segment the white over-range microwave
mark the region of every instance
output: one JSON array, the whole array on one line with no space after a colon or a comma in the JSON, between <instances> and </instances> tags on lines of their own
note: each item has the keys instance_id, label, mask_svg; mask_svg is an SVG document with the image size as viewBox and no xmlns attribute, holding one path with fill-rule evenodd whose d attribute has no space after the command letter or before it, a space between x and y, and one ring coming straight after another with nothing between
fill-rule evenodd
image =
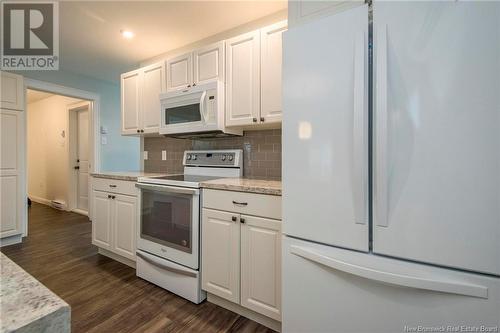
<instances>
[{"instance_id":1,"label":"white over-range microwave","mask_svg":"<svg viewBox=\"0 0 500 333\"><path fill-rule=\"evenodd\" d=\"M182 90L160 94L161 110L161 120L159 133L166 136L181 137L212 137L230 135L242 135L242 131L238 129L228 129L225 127L224 104L224 84L221 82L211 82L204 84L196 85Z\"/></svg>"}]
</instances>

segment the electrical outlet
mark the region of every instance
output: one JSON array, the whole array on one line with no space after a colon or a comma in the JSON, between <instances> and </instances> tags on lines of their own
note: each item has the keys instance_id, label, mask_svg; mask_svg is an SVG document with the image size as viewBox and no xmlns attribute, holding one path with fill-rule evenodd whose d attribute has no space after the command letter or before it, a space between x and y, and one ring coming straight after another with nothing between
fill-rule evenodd
<instances>
[{"instance_id":1,"label":"electrical outlet","mask_svg":"<svg viewBox=\"0 0 500 333\"><path fill-rule=\"evenodd\" d=\"M162 159L164 162L167 158L167 154L166 150L162 150Z\"/></svg>"},{"instance_id":2,"label":"electrical outlet","mask_svg":"<svg viewBox=\"0 0 500 333\"><path fill-rule=\"evenodd\" d=\"M144 160L148 160L148 151L144 151L143 154L143 158Z\"/></svg>"}]
</instances>

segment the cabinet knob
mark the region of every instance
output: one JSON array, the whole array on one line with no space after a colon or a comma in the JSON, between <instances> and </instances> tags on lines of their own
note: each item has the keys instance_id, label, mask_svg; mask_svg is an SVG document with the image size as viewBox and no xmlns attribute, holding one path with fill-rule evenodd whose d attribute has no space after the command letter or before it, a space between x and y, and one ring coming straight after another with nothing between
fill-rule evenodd
<instances>
[{"instance_id":1,"label":"cabinet knob","mask_svg":"<svg viewBox=\"0 0 500 333\"><path fill-rule=\"evenodd\" d=\"M189 88L192 86L190 85L186 86Z\"/></svg>"},{"instance_id":2,"label":"cabinet knob","mask_svg":"<svg viewBox=\"0 0 500 333\"><path fill-rule=\"evenodd\" d=\"M245 223L245 219L244 218L240 218L240 223Z\"/></svg>"},{"instance_id":3,"label":"cabinet knob","mask_svg":"<svg viewBox=\"0 0 500 333\"><path fill-rule=\"evenodd\" d=\"M237 217L236 216L232 216L232 221L235 222L237 221Z\"/></svg>"},{"instance_id":4,"label":"cabinet knob","mask_svg":"<svg viewBox=\"0 0 500 333\"><path fill-rule=\"evenodd\" d=\"M138 128L137 133L140 133L140 130Z\"/></svg>"},{"instance_id":5,"label":"cabinet knob","mask_svg":"<svg viewBox=\"0 0 500 333\"><path fill-rule=\"evenodd\" d=\"M145 130L141 129L141 133L144 133L144 131Z\"/></svg>"},{"instance_id":6,"label":"cabinet knob","mask_svg":"<svg viewBox=\"0 0 500 333\"><path fill-rule=\"evenodd\" d=\"M113 197L110 195L108 195L108 199L111 199Z\"/></svg>"},{"instance_id":7,"label":"cabinet knob","mask_svg":"<svg viewBox=\"0 0 500 333\"><path fill-rule=\"evenodd\" d=\"M194 84L191 86L195 87L196 85L196 83L192 83Z\"/></svg>"},{"instance_id":8,"label":"cabinet knob","mask_svg":"<svg viewBox=\"0 0 500 333\"><path fill-rule=\"evenodd\" d=\"M253 120L252 118L253 122L257 122L257 118L253 118Z\"/></svg>"},{"instance_id":9,"label":"cabinet knob","mask_svg":"<svg viewBox=\"0 0 500 333\"><path fill-rule=\"evenodd\" d=\"M260 121L263 122L265 121L265 118L264 117L260 117Z\"/></svg>"}]
</instances>

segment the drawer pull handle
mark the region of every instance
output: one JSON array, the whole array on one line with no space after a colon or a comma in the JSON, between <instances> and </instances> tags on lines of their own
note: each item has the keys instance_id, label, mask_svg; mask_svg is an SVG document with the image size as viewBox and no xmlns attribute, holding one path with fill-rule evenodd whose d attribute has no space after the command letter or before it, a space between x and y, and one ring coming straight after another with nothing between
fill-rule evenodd
<instances>
[{"instance_id":1,"label":"drawer pull handle","mask_svg":"<svg viewBox=\"0 0 500 333\"><path fill-rule=\"evenodd\" d=\"M109 185L110 188L115 188L118 186L116 185Z\"/></svg>"},{"instance_id":2,"label":"drawer pull handle","mask_svg":"<svg viewBox=\"0 0 500 333\"><path fill-rule=\"evenodd\" d=\"M241 206L246 206L249 204L246 202L238 202L233 200L232 202L234 205Z\"/></svg>"}]
</instances>

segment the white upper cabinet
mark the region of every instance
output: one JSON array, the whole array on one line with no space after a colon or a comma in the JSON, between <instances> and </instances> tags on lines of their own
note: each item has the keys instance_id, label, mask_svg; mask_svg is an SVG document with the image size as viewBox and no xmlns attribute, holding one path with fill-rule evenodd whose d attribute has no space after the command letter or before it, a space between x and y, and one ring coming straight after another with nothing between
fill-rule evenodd
<instances>
[{"instance_id":1,"label":"white upper cabinet","mask_svg":"<svg viewBox=\"0 0 500 333\"><path fill-rule=\"evenodd\" d=\"M165 68L163 62L161 62L130 72L121 75L121 101L122 123L122 135L136 135L152 133L158 133L160 117L160 107L159 94L165 91Z\"/></svg>"},{"instance_id":2,"label":"white upper cabinet","mask_svg":"<svg viewBox=\"0 0 500 333\"><path fill-rule=\"evenodd\" d=\"M299 25L323 17L327 16L364 4L363 0L330 1L301 0L288 1L288 18L290 27Z\"/></svg>"},{"instance_id":3,"label":"white upper cabinet","mask_svg":"<svg viewBox=\"0 0 500 333\"><path fill-rule=\"evenodd\" d=\"M271 123L281 122L282 116L282 34L287 28L287 22L283 21L261 29L261 113L260 122Z\"/></svg>"},{"instance_id":4,"label":"white upper cabinet","mask_svg":"<svg viewBox=\"0 0 500 333\"><path fill-rule=\"evenodd\" d=\"M237 126L250 125L259 121L260 109L260 30L256 30L230 39L226 41L226 126Z\"/></svg>"},{"instance_id":5,"label":"white upper cabinet","mask_svg":"<svg viewBox=\"0 0 500 333\"><path fill-rule=\"evenodd\" d=\"M163 63L159 63L147 67L143 69L142 96L142 128L145 133L158 133L160 118L160 105L159 94L165 91L165 87L166 83L164 66Z\"/></svg>"},{"instance_id":6,"label":"white upper cabinet","mask_svg":"<svg viewBox=\"0 0 500 333\"><path fill-rule=\"evenodd\" d=\"M167 72L167 91L171 91L180 90L184 89L192 85L193 81L192 70L192 54L191 52L166 60Z\"/></svg>"},{"instance_id":7,"label":"white upper cabinet","mask_svg":"<svg viewBox=\"0 0 500 333\"><path fill-rule=\"evenodd\" d=\"M194 70L194 84L201 84L224 79L224 42L222 41L197 50L193 52Z\"/></svg>"},{"instance_id":8,"label":"white upper cabinet","mask_svg":"<svg viewBox=\"0 0 500 333\"><path fill-rule=\"evenodd\" d=\"M122 123L122 134L137 134L140 129L139 117L140 109L140 98L139 94L141 75L139 70L129 72L121 75L121 101Z\"/></svg>"},{"instance_id":9,"label":"white upper cabinet","mask_svg":"<svg viewBox=\"0 0 500 333\"><path fill-rule=\"evenodd\" d=\"M22 76L9 73L5 72L0 72L0 107L4 109L20 110L24 110L24 93L23 78Z\"/></svg>"}]
</instances>

